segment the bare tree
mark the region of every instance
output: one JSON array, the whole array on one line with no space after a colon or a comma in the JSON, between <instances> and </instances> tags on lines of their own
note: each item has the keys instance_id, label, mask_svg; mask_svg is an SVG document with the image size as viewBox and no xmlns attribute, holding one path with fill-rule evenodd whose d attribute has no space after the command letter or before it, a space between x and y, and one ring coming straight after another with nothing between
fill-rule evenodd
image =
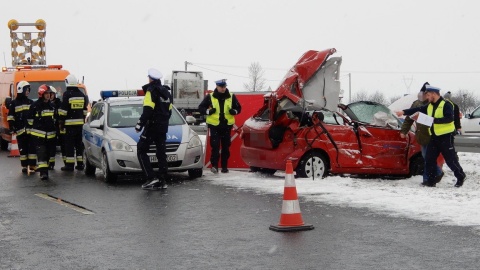
<instances>
[{"instance_id":1,"label":"bare tree","mask_svg":"<svg viewBox=\"0 0 480 270\"><path fill-rule=\"evenodd\" d=\"M252 92L261 91L265 86L265 81L267 81L263 78L264 74L264 71L261 66L258 62L252 62L249 68L249 76L250 82L248 83L244 83L244 89Z\"/></svg>"},{"instance_id":2,"label":"bare tree","mask_svg":"<svg viewBox=\"0 0 480 270\"><path fill-rule=\"evenodd\" d=\"M390 103L387 105L390 105L401 98L403 97L401 96L392 96L394 97L390 97L389 100Z\"/></svg>"},{"instance_id":3,"label":"bare tree","mask_svg":"<svg viewBox=\"0 0 480 270\"><path fill-rule=\"evenodd\" d=\"M359 101L363 101L368 100L368 96L367 92L363 91L359 91L361 92L356 92L353 96L351 102L351 103Z\"/></svg>"},{"instance_id":4,"label":"bare tree","mask_svg":"<svg viewBox=\"0 0 480 270\"><path fill-rule=\"evenodd\" d=\"M474 93L474 92L467 90L459 90L452 93L451 99L454 103L458 105L460 110L463 114L471 113L475 107L479 104L479 100Z\"/></svg>"},{"instance_id":5,"label":"bare tree","mask_svg":"<svg viewBox=\"0 0 480 270\"><path fill-rule=\"evenodd\" d=\"M368 100L371 101L379 103L384 105L388 105L387 102L387 100L384 94L378 90L376 92L371 95L370 95Z\"/></svg>"}]
</instances>

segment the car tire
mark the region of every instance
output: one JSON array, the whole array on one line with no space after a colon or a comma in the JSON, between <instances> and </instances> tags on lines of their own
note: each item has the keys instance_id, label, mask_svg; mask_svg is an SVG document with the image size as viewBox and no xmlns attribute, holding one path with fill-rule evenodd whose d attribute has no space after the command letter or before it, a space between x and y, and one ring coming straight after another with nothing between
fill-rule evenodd
<instances>
[{"instance_id":1,"label":"car tire","mask_svg":"<svg viewBox=\"0 0 480 270\"><path fill-rule=\"evenodd\" d=\"M110 183L116 182L117 179L117 175L111 172L109 167L108 164L108 159L106 153L107 152L103 152L102 165L102 169L103 177L105 182Z\"/></svg>"},{"instance_id":2,"label":"car tire","mask_svg":"<svg viewBox=\"0 0 480 270\"><path fill-rule=\"evenodd\" d=\"M195 179L201 177L202 177L203 173L203 168L200 168L196 169L192 169L188 170L188 174L190 179Z\"/></svg>"},{"instance_id":3,"label":"car tire","mask_svg":"<svg viewBox=\"0 0 480 270\"><path fill-rule=\"evenodd\" d=\"M422 156L420 155L414 156L416 157L411 158L409 168L409 177L417 175L423 175L425 162Z\"/></svg>"},{"instance_id":4,"label":"car tire","mask_svg":"<svg viewBox=\"0 0 480 270\"><path fill-rule=\"evenodd\" d=\"M85 175L89 176L93 176L95 175L96 167L90 163L90 162L86 154L86 152L84 149L83 160L84 158L85 170Z\"/></svg>"},{"instance_id":5,"label":"car tire","mask_svg":"<svg viewBox=\"0 0 480 270\"><path fill-rule=\"evenodd\" d=\"M297 166L296 171L298 177L307 178L325 178L328 172L329 166L327 159L325 158L323 154L316 152L310 152L305 154L300 161Z\"/></svg>"}]
</instances>

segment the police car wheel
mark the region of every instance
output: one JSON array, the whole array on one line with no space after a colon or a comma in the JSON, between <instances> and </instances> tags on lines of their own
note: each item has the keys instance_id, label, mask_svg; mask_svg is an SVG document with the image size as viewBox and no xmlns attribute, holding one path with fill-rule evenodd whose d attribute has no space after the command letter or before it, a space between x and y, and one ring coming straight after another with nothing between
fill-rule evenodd
<instances>
[{"instance_id":1,"label":"police car wheel","mask_svg":"<svg viewBox=\"0 0 480 270\"><path fill-rule=\"evenodd\" d=\"M103 176L105 182L110 183L115 182L117 179L117 175L111 172L109 167L108 165L108 161L107 156L105 152L103 152L102 164L102 168Z\"/></svg>"}]
</instances>

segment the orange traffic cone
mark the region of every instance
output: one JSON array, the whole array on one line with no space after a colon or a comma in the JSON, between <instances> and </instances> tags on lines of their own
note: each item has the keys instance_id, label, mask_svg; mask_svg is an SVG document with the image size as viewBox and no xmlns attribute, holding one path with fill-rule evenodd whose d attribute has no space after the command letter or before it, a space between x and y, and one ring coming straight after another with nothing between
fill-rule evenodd
<instances>
[{"instance_id":1,"label":"orange traffic cone","mask_svg":"<svg viewBox=\"0 0 480 270\"><path fill-rule=\"evenodd\" d=\"M11 146L10 151L10 155L9 153L8 157L20 157L20 153L19 151L18 144L15 132L14 134L12 134Z\"/></svg>"},{"instance_id":2,"label":"orange traffic cone","mask_svg":"<svg viewBox=\"0 0 480 270\"><path fill-rule=\"evenodd\" d=\"M279 224L277 225L271 225L269 228L270 230L283 232L286 231L297 231L310 230L314 229L314 225L306 224L303 221L299 203L297 193L294 176L293 175L293 168L292 164L290 160L288 160L286 166L286 171L284 193L282 207L282 211Z\"/></svg>"}]
</instances>

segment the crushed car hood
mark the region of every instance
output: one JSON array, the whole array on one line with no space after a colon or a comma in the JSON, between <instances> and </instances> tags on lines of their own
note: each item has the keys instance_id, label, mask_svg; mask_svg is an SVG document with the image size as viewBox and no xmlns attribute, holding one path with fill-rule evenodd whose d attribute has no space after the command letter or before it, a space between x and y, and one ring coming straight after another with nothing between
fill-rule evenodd
<instances>
[{"instance_id":1,"label":"crushed car hood","mask_svg":"<svg viewBox=\"0 0 480 270\"><path fill-rule=\"evenodd\" d=\"M329 57L337 51L333 48L322 51L317 51L311 50L306 52L289 71L285 76L277 89L273 94L279 102L281 109L296 111L327 109L335 112L338 102L339 104L340 84L339 78L340 66L342 61L341 57Z\"/></svg>"}]
</instances>

